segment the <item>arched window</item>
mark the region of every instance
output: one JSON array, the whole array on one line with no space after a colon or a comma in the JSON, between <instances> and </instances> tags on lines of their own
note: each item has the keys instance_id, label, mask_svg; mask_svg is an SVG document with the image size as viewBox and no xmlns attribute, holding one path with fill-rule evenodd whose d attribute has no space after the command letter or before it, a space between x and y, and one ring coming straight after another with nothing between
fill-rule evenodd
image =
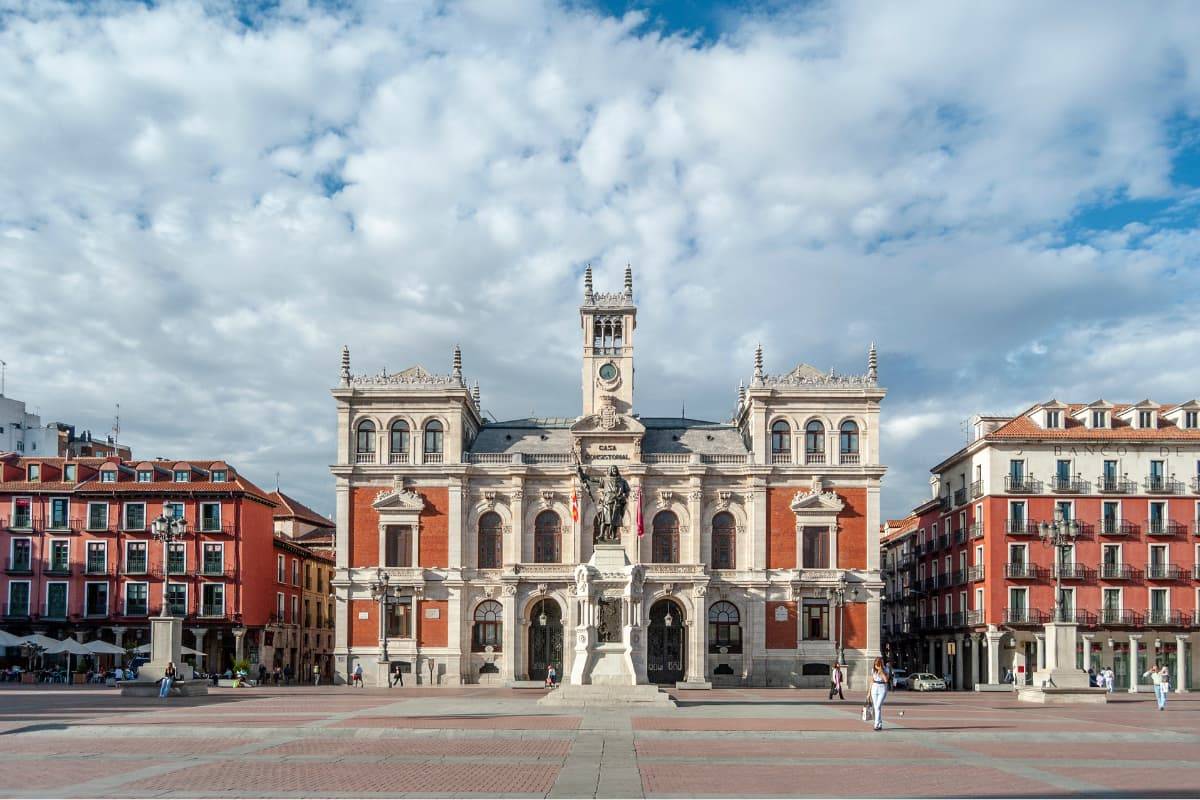
<instances>
[{"instance_id":1,"label":"arched window","mask_svg":"<svg viewBox=\"0 0 1200 800\"><path fill-rule=\"evenodd\" d=\"M791 448L790 425L784 420L778 420L772 425L771 432L771 451L774 456L790 456Z\"/></svg>"},{"instance_id":2,"label":"arched window","mask_svg":"<svg viewBox=\"0 0 1200 800\"><path fill-rule=\"evenodd\" d=\"M713 517L711 542L712 550L711 569L736 569L736 524L733 516L728 512L720 512Z\"/></svg>"},{"instance_id":3,"label":"arched window","mask_svg":"<svg viewBox=\"0 0 1200 800\"><path fill-rule=\"evenodd\" d=\"M727 648L727 653L742 653L742 647L739 610L732 603L725 601L720 601L711 605L708 616L709 634L709 652L719 654L722 648Z\"/></svg>"},{"instance_id":4,"label":"arched window","mask_svg":"<svg viewBox=\"0 0 1200 800\"><path fill-rule=\"evenodd\" d=\"M491 569L500 568L502 564L502 520L496 512L487 512L480 517L478 524L478 568L483 569Z\"/></svg>"},{"instance_id":5,"label":"arched window","mask_svg":"<svg viewBox=\"0 0 1200 800\"><path fill-rule=\"evenodd\" d=\"M502 634L502 607L500 603L494 600L485 600L475 608L472 638L472 652L483 652L487 646L492 646L495 652L501 652Z\"/></svg>"},{"instance_id":6,"label":"arched window","mask_svg":"<svg viewBox=\"0 0 1200 800\"><path fill-rule=\"evenodd\" d=\"M825 441L825 430L823 424L816 419L808 423L805 430L805 457L806 463L824 463Z\"/></svg>"},{"instance_id":7,"label":"arched window","mask_svg":"<svg viewBox=\"0 0 1200 800\"><path fill-rule=\"evenodd\" d=\"M437 420L431 420L426 425L424 431L424 445L423 452L427 455L440 455L443 451L443 427L441 422Z\"/></svg>"},{"instance_id":8,"label":"arched window","mask_svg":"<svg viewBox=\"0 0 1200 800\"><path fill-rule=\"evenodd\" d=\"M399 420L392 423L390 431L389 453L393 456L406 456L409 451L410 439L410 430L406 421ZM393 458L393 463L399 459Z\"/></svg>"},{"instance_id":9,"label":"arched window","mask_svg":"<svg viewBox=\"0 0 1200 800\"><path fill-rule=\"evenodd\" d=\"M376 436L375 435L376 430L374 422L370 420L364 420L359 423L356 433L356 451L359 463L366 460L365 456L370 456L372 461L375 451Z\"/></svg>"},{"instance_id":10,"label":"arched window","mask_svg":"<svg viewBox=\"0 0 1200 800\"><path fill-rule=\"evenodd\" d=\"M654 517L652 525L651 558L652 563L679 563L679 524L677 516L673 512L664 510L660 512Z\"/></svg>"},{"instance_id":11,"label":"arched window","mask_svg":"<svg viewBox=\"0 0 1200 800\"><path fill-rule=\"evenodd\" d=\"M540 512L535 519L534 529L534 562L539 563L560 563L561 520L557 513L550 510Z\"/></svg>"},{"instance_id":12,"label":"arched window","mask_svg":"<svg viewBox=\"0 0 1200 800\"><path fill-rule=\"evenodd\" d=\"M850 462L845 456L853 456L857 457L859 453L859 429L857 423L852 420L847 420L841 424L839 437L840 447L839 447L843 462Z\"/></svg>"}]
</instances>

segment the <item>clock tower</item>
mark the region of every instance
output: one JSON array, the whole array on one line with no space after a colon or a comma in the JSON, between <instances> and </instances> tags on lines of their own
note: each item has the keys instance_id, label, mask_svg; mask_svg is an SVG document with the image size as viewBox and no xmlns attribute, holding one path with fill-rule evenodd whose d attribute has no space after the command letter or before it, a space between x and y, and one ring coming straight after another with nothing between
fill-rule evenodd
<instances>
[{"instance_id":1,"label":"clock tower","mask_svg":"<svg viewBox=\"0 0 1200 800\"><path fill-rule=\"evenodd\" d=\"M633 335L636 324L636 307L633 301L632 269L626 266L623 291L616 293L593 293L591 266L586 269L584 301L580 309L581 326L583 337L582 382L583 416L603 413L631 415L634 389Z\"/></svg>"}]
</instances>

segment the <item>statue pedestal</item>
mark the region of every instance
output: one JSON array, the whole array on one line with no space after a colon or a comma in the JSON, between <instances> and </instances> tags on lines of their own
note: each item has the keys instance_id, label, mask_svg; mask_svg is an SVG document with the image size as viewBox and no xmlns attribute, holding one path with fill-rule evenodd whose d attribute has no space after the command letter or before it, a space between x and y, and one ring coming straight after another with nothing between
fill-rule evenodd
<instances>
[{"instance_id":1,"label":"statue pedestal","mask_svg":"<svg viewBox=\"0 0 1200 800\"><path fill-rule=\"evenodd\" d=\"M204 681L193 680L194 675L191 667L182 661L182 618L168 617L151 617L151 660L138 668L138 678L133 681L124 681L120 684L123 696L156 696L159 689L159 682L163 677L169 663L174 661L178 679L172 690L173 695L195 696L207 694L207 687Z\"/></svg>"},{"instance_id":2,"label":"statue pedestal","mask_svg":"<svg viewBox=\"0 0 1200 800\"><path fill-rule=\"evenodd\" d=\"M1076 659L1076 624L1067 622L1050 622L1045 625L1046 668L1034 671L1032 685L1017 688L1018 700L1048 704L1107 703L1107 690L1090 686L1087 673L1075 667Z\"/></svg>"},{"instance_id":3,"label":"statue pedestal","mask_svg":"<svg viewBox=\"0 0 1200 800\"><path fill-rule=\"evenodd\" d=\"M642 566L630 564L621 543L597 543L589 563L580 565L575 569L576 596L580 604L581 612L574 639L575 654L570 679L538 702L547 705L616 705L649 703L667 706L675 705L669 696L648 683L645 671L645 633L642 624L641 594L644 571Z\"/></svg>"}]
</instances>

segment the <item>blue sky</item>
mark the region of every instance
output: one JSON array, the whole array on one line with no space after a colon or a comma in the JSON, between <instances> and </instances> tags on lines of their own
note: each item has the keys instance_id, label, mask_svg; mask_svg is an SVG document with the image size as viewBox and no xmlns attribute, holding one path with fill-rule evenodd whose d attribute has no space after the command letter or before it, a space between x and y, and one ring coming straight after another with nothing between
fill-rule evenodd
<instances>
[{"instance_id":1,"label":"blue sky","mask_svg":"<svg viewBox=\"0 0 1200 800\"><path fill-rule=\"evenodd\" d=\"M455 342L495 417L578 414L577 307L584 264L594 264L599 288L619 285L624 264L633 263L639 304L637 410L726 419L760 340L773 373L801 363L861 372L870 340L879 342L884 405L885 514L899 516L928 494L928 467L963 443L962 422L975 413L1009 413L1046 398L1179 401L1199 395L1200 140L1200 18L1189 3L1160 3L1151 15L1129 4L945 3L734 3L517 0L228 3L0 2L0 280L5 288L0 357L8 362L8 390L54 418L105 431L119 401L126 438L140 454L228 458L265 485L274 479L319 510L332 510L333 403L340 346L350 344L355 370L447 369Z\"/></svg>"}]
</instances>

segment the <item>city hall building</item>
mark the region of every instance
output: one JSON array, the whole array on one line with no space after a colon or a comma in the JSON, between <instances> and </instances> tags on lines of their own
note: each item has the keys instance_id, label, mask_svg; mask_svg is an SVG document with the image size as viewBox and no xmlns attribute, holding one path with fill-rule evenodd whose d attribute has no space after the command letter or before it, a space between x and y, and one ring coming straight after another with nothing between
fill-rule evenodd
<instances>
[{"instance_id":1,"label":"city hall building","mask_svg":"<svg viewBox=\"0 0 1200 800\"><path fill-rule=\"evenodd\" d=\"M361 666L366 684L385 685L392 674L411 682L506 684L544 678L550 665L570 679L576 642L596 620L581 617L576 571L592 557L597 508L578 472L600 479L615 465L630 489L619 540L636 576L622 622L641 643L639 669L650 683L728 686L823 686L841 647L854 685L865 686L865 662L879 654L879 491L884 470L879 457L879 386L873 345L864 374L843 375L802 364L782 375L765 374L761 346L755 353L752 375L736 389L736 411L724 422L642 415L634 405L636 315L631 271L619 293L595 293L589 268L580 313L581 407L561 417L492 421L481 414L479 385L470 388L456 347L450 374L433 374L418 366L393 374L355 375L343 349L340 385L332 391L337 406L336 521L336 667L342 681Z\"/></svg>"}]
</instances>

